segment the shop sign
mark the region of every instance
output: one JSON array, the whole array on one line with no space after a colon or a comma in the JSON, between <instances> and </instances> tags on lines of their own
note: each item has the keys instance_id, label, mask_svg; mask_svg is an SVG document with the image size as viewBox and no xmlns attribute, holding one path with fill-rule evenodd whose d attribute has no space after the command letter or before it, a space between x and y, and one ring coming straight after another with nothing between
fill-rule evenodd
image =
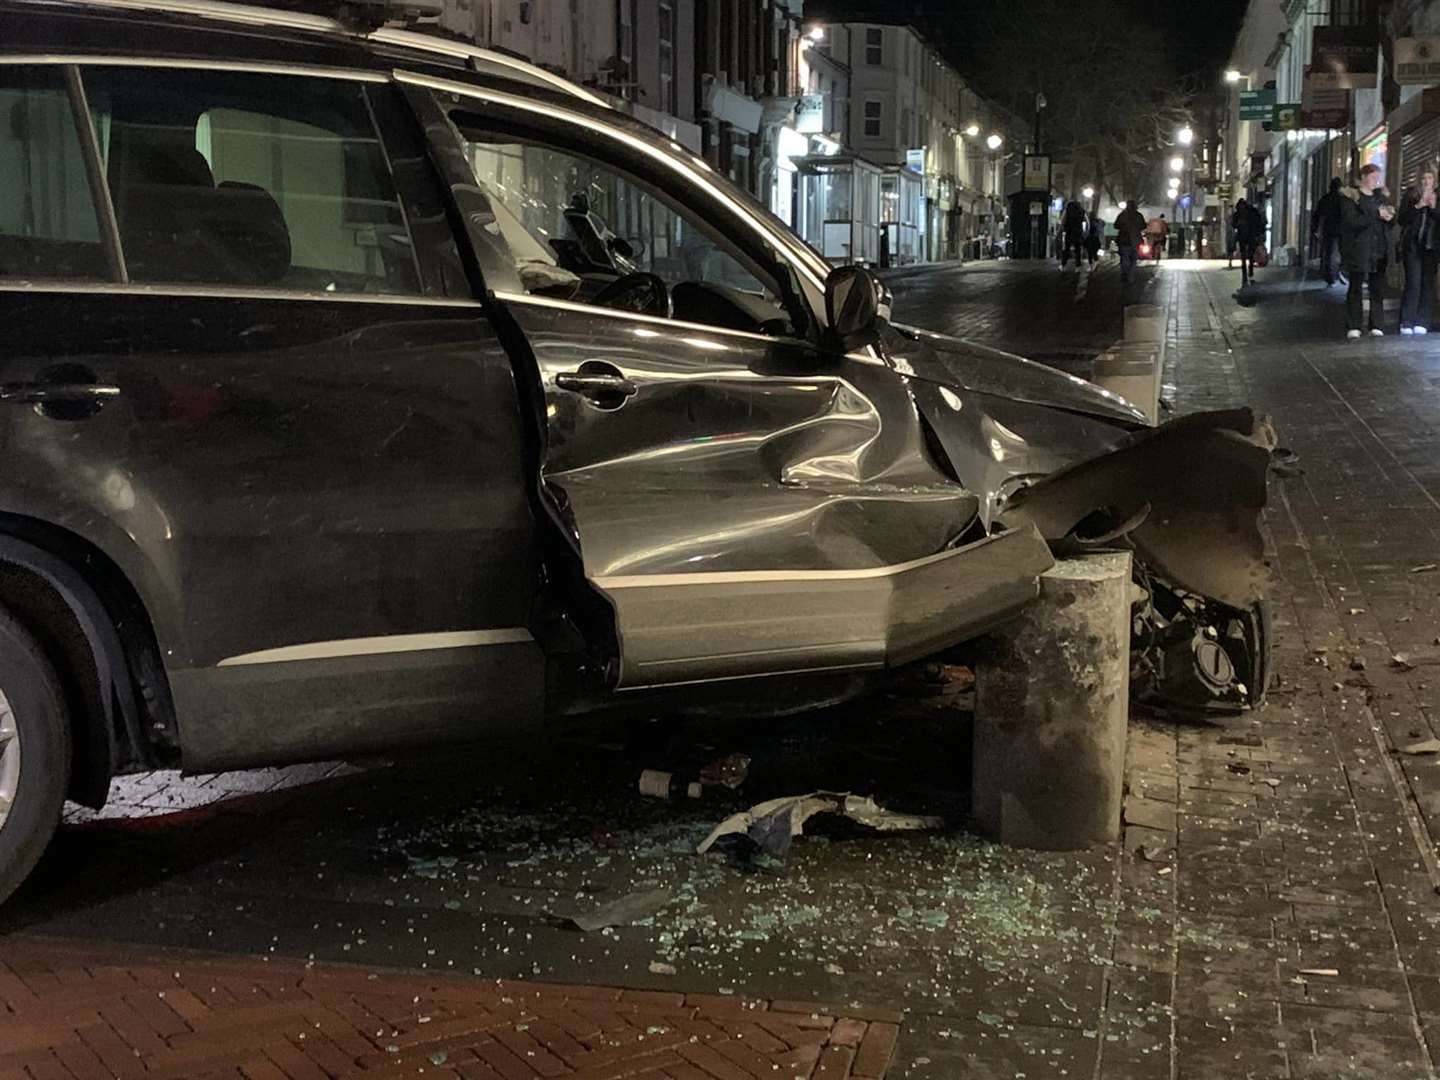
<instances>
[{"instance_id":1,"label":"shop sign","mask_svg":"<svg viewBox=\"0 0 1440 1080\"><path fill-rule=\"evenodd\" d=\"M825 98L823 94L802 94L797 107L794 126L797 131L804 133L819 133L824 131L824 104Z\"/></svg>"},{"instance_id":2,"label":"shop sign","mask_svg":"<svg viewBox=\"0 0 1440 1080\"><path fill-rule=\"evenodd\" d=\"M1047 155L1025 155L1023 171L1023 185L1026 190L1049 191L1051 184L1051 158Z\"/></svg>"},{"instance_id":3,"label":"shop sign","mask_svg":"<svg viewBox=\"0 0 1440 1080\"><path fill-rule=\"evenodd\" d=\"M1358 26L1318 26L1313 28L1313 45L1310 66L1319 84L1328 89L1368 89L1378 86L1379 58L1378 24L1371 23Z\"/></svg>"},{"instance_id":4,"label":"shop sign","mask_svg":"<svg viewBox=\"0 0 1440 1080\"><path fill-rule=\"evenodd\" d=\"M1299 130L1303 126L1301 122L1301 103L1282 103L1275 105L1273 114L1272 125L1273 130L1282 131Z\"/></svg>"},{"instance_id":5,"label":"shop sign","mask_svg":"<svg viewBox=\"0 0 1440 1080\"><path fill-rule=\"evenodd\" d=\"M1305 75L1302 98L1301 127L1322 130L1347 128L1350 117L1350 91L1343 89L1334 89L1321 85L1308 68Z\"/></svg>"},{"instance_id":6,"label":"shop sign","mask_svg":"<svg viewBox=\"0 0 1440 1080\"><path fill-rule=\"evenodd\" d=\"M1427 85L1440 84L1440 36L1398 38L1394 44L1394 77L1397 84L1404 85Z\"/></svg>"},{"instance_id":7,"label":"shop sign","mask_svg":"<svg viewBox=\"0 0 1440 1080\"><path fill-rule=\"evenodd\" d=\"M1271 121L1276 101L1276 88L1262 88L1258 89L1239 91L1239 119L1243 121Z\"/></svg>"}]
</instances>

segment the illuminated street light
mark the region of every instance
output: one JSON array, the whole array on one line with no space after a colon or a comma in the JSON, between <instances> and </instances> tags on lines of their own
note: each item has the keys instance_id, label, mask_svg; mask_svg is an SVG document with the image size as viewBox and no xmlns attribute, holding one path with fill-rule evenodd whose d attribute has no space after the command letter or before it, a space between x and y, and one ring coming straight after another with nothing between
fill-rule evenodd
<instances>
[{"instance_id":1,"label":"illuminated street light","mask_svg":"<svg viewBox=\"0 0 1440 1080\"><path fill-rule=\"evenodd\" d=\"M1238 83L1243 77L1241 72L1235 69L1229 69L1224 74L1224 78L1226 82L1231 84Z\"/></svg>"},{"instance_id":2,"label":"illuminated street light","mask_svg":"<svg viewBox=\"0 0 1440 1080\"><path fill-rule=\"evenodd\" d=\"M986 139L986 144L989 149L993 151L998 150L1003 144L1003 137L997 133L993 133Z\"/></svg>"},{"instance_id":3,"label":"illuminated street light","mask_svg":"<svg viewBox=\"0 0 1440 1080\"><path fill-rule=\"evenodd\" d=\"M1095 192L1093 186L1086 185L1082 190L1082 195L1087 201L1093 199Z\"/></svg>"},{"instance_id":4,"label":"illuminated street light","mask_svg":"<svg viewBox=\"0 0 1440 1080\"><path fill-rule=\"evenodd\" d=\"M964 133L968 136L973 138L978 136L980 132L980 128L978 124L972 123L964 129Z\"/></svg>"},{"instance_id":5,"label":"illuminated street light","mask_svg":"<svg viewBox=\"0 0 1440 1080\"><path fill-rule=\"evenodd\" d=\"M825 31L823 26L817 25L810 29L808 36L811 41L818 42L823 41L825 36Z\"/></svg>"},{"instance_id":6,"label":"illuminated street light","mask_svg":"<svg viewBox=\"0 0 1440 1080\"><path fill-rule=\"evenodd\" d=\"M1193 142L1194 136L1193 130L1188 125L1179 130L1177 134L1177 140L1180 145L1187 146Z\"/></svg>"},{"instance_id":7,"label":"illuminated street light","mask_svg":"<svg viewBox=\"0 0 1440 1080\"><path fill-rule=\"evenodd\" d=\"M1173 173L1180 173L1183 169L1184 165L1184 161L1182 157L1178 155L1171 158L1169 163L1170 169Z\"/></svg>"}]
</instances>

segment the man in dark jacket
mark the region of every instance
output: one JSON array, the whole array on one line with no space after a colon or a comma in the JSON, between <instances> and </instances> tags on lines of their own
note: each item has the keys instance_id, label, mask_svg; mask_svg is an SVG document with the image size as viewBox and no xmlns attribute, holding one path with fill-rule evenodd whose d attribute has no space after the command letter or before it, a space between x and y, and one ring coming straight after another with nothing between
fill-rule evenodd
<instances>
[{"instance_id":1,"label":"man in dark jacket","mask_svg":"<svg viewBox=\"0 0 1440 1080\"><path fill-rule=\"evenodd\" d=\"M1341 232L1342 263L1349 278L1347 298L1347 338L1360 338L1364 319L1364 288L1369 285L1369 331L1372 336L1383 336L1382 328L1385 278L1389 259L1390 238L1395 212L1380 185L1380 168L1370 163L1360 170L1357 187L1340 191L1346 202L1342 209Z\"/></svg>"},{"instance_id":2,"label":"man in dark jacket","mask_svg":"<svg viewBox=\"0 0 1440 1080\"><path fill-rule=\"evenodd\" d=\"M1077 201L1070 201L1066 207L1062 222L1062 244L1061 264L1064 269L1072 252L1078 269L1083 260L1083 251L1087 227L1087 219L1083 208Z\"/></svg>"},{"instance_id":3,"label":"man in dark jacket","mask_svg":"<svg viewBox=\"0 0 1440 1080\"><path fill-rule=\"evenodd\" d=\"M1093 267L1096 263L1100 253L1105 243L1105 226L1097 214L1092 212L1089 216L1088 225L1085 241L1085 247L1089 263Z\"/></svg>"},{"instance_id":4,"label":"man in dark jacket","mask_svg":"<svg viewBox=\"0 0 1440 1080\"><path fill-rule=\"evenodd\" d=\"M1116 218L1115 225L1117 232L1117 248L1120 260L1122 283L1129 285L1133 278L1137 259L1139 245L1146 231L1146 220L1139 212L1134 200L1130 200L1123 211Z\"/></svg>"},{"instance_id":5,"label":"man in dark jacket","mask_svg":"<svg viewBox=\"0 0 1440 1080\"><path fill-rule=\"evenodd\" d=\"M1254 282L1254 260L1257 249L1263 240L1265 225L1264 217L1242 197L1236 204L1231 220L1241 264L1242 288Z\"/></svg>"},{"instance_id":6,"label":"man in dark jacket","mask_svg":"<svg viewBox=\"0 0 1440 1080\"><path fill-rule=\"evenodd\" d=\"M1333 286L1338 280L1341 257L1341 227L1345 200L1345 196L1341 194L1342 182L1339 177L1333 177L1328 193L1320 199L1312 213L1311 232L1322 244L1321 257L1322 267L1327 285Z\"/></svg>"},{"instance_id":7,"label":"man in dark jacket","mask_svg":"<svg viewBox=\"0 0 1440 1080\"><path fill-rule=\"evenodd\" d=\"M1437 262L1440 262L1440 213L1437 208L1436 171L1428 166L1420 174L1418 187L1407 192L1399 209L1400 244L1405 270L1405 280L1399 332L1404 335L1427 334L1433 311Z\"/></svg>"}]
</instances>

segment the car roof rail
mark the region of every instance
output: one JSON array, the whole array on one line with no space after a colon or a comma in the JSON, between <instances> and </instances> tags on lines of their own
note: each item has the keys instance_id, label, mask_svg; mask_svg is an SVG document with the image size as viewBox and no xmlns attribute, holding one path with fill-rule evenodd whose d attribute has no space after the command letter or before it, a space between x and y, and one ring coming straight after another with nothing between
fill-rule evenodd
<instances>
[{"instance_id":1,"label":"car roof rail","mask_svg":"<svg viewBox=\"0 0 1440 1080\"><path fill-rule=\"evenodd\" d=\"M614 108L604 98L554 72L507 53L470 44L463 41L403 28L386 26L366 35L372 42L445 55L464 60L470 69L479 74L501 75L525 80L605 108Z\"/></svg>"}]
</instances>

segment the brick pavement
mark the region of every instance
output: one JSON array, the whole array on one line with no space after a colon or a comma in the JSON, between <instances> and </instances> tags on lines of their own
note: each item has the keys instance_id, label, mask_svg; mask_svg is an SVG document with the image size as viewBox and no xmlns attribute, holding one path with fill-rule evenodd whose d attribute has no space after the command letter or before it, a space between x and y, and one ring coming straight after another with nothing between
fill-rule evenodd
<instances>
[{"instance_id":1,"label":"brick pavement","mask_svg":"<svg viewBox=\"0 0 1440 1080\"><path fill-rule=\"evenodd\" d=\"M1110 972L1110 998L1155 1005L1154 1022L1129 1026L1104 1046L1098 1077L1293 1077L1415 1080L1434 1076L1440 1041L1440 886L1435 857L1440 761L1400 749L1435 733L1435 674L1392 664L1391 655L1440 640L1440 578L1414 568L1434 561L1440 518L1434 448L1440 412L1440 351L1398 339L1346 345L1338 294L1277 274L1255 309L1238 308L1228 293L1236 282L1216 269L1175 263L1160 283L1171 312L1168 380L1181 412L1248 401L1274 416L1283 444L1299 452L1303 475L1274 483L1265 525L1280 583L1275 598L1278 684L1266 708L1219 728L1141 722L1133 726L1115 968Z\"/></svg>"},{"instance_id":2,"label":"brick pavement","mask_svg":"<svg viewBox=\"0 0 1440 1080\"><path fill-rule=\"evenodd\" d=\"M878 1080L886 1075L894 1049L901 1013L810 1003L481 979L311 963L13 937L0 945L0 1080L221 1080L322 1080L345 1077L385 1078L422 1075L460 1080L532 1080L538 1078L681 1080Z\"/></svg>"}]
</instances>

